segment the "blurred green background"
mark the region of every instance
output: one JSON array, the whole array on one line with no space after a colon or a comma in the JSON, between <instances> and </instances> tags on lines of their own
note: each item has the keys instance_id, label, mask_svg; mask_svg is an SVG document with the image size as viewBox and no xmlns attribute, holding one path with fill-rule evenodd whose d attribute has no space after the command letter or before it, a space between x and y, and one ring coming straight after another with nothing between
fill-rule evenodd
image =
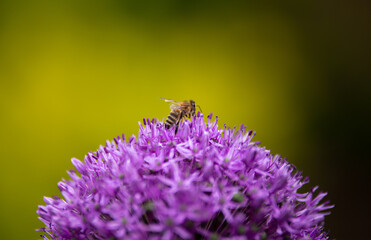
<instances>
[{"instance_id":1,"label":"blurred green background","mask_svg":"<svg viewBox=\"0 0 371 240\"><path fill-rule=\"evenodd\" d=\"M269 149L286 157L311 179L311 186L320 185L320 189L329 192L328 198L337 206L326 219L326 226L332 238L343 239L362 239L370 224L368 154L370 131L370 30L370 4L366 1L287 1L283 2L178 0L152 1L138 0L116 1L11 1L1 0L0 5L0 127L1 135L0 210L1 214L0 229L2 239L36 239L41 234L33 230L44 225L37 219L37 205L44 204L42 197L58 194L57 184L72 166L70 160L73 156L82 159L87 152L95 150L106 141L122 133L127 135L138 134L138 121L145 117L162 119L167 116L170 107L158 97L178 100L193 99L201 106L205 114L212 112L220 118L220 127L225 123L229 126L244 124L257 132L256 139Z\"/></svg>"}]
</instances>

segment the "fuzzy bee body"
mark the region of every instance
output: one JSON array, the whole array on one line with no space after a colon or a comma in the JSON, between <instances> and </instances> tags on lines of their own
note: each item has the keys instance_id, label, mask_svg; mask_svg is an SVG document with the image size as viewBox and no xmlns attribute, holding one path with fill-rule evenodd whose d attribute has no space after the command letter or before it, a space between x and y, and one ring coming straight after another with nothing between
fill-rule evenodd
<instances>
[{"instance_id":1,"label":"fuzzy bee body","mask_svg":"<svg viewBox=\"0 0 371 240\"><path fill-rule=\"evenodd\" d=\"M167 130L168 129L172 126L180 121L182 113L181 110L171 110L171 111L167 118L165 122L165 126Z\"/></svg>"},{"instance_id":2,"label":"fuzzy bee body","mask_svg":"<svg viewBox=\"0 0 371 240\"><path fill-rule=\"evenodd\" d=\"M196 106L194 101L193 100L189 100L181 102L173 101L175 100L164 99L165 101L170 103L172 104L170 107L171 111L167 118L165 122L165 128L168 129L172 127L174 125L176 125L175 130L176 134L180 121L184 118L182 117L186 117L190 118L195 115L196 110Z\"/></svg>"}]
</instances>

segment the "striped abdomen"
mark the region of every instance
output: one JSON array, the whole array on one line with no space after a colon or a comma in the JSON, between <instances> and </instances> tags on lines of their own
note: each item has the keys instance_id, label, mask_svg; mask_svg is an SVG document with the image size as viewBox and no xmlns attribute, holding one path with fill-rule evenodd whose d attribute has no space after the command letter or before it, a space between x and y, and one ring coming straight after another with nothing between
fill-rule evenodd
<instances>
[{"instance_id":1,"label":"striped abdomen","mask_svg":"<svg viewBox=\"0 0 371 240\"><path fill-rule=\"evenodd\" d=\"M181 110L172 110L168 116L165 122L165 128L168 129L172 126L178 122L181 117Z\"/></svg>"}]
</instances>

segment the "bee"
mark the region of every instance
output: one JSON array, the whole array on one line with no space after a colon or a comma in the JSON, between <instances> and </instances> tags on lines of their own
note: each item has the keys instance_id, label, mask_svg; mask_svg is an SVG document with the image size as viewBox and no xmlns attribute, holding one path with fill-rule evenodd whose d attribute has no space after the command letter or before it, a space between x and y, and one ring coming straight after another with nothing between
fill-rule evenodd
<instances>
[{"instance_id":1,"label":"bee","mask_svg":"<svg viewBox=\"0 0 371 240\"><path fill-rule=\"evenodd\" d=\"M175 133L177 133L178 127L181 120L185 117L191 118L191 116L194 116L196 111L196 106L200 108L200 110L201 110L200 106L195 104L195 101L191 100L181 101L183 102L178 102L173 100L162 98L160 98L166 101L167 102L171 103L170 109L171 109L170 113L167 118L165 122L165 128L168 129L174 125L175 123Z\"/></svg>"}]
</instances>

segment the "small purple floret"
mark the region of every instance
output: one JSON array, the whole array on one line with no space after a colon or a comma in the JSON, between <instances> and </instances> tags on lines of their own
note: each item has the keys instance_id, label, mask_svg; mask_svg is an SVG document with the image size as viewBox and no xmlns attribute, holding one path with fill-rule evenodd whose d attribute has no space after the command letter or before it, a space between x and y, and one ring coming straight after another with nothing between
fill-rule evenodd
<instances>
[{"instance_id":1,"label":"small purple floret","mask_svg":"<svg viewBox=\"0 0 371 240\"><path fill-rule=\"evenodd\" d=\"M320 203L327 193L314 194L316 187L306 194L297 192L303 185L309 182L308 178L304 179L294 166L278 155L272 156L269 151L251 140L255 134L251 131L245 132L245 127L241 126L239 130L227 128L219 129L216 120L211 122L212 113L205 122L202 114L198 113L194 119L182 121L175 136L174 128L165 129L164 124L155 119L143 119L144 125L139 124L138 140L134 135L127 142L124 136L115 138L112 142L107 141L106 146L101 146L97 152L87 154L83 162L72 158L72 162L76 169L68 171L71 180L62 180L58 185L63 197L44 198L47 206L39 206L37 212L45 227L38 230L45 232L44 239L205 239L329 239L323 228L324 217L332 207L328 202Z\"/></svg>"}]
</instances>

